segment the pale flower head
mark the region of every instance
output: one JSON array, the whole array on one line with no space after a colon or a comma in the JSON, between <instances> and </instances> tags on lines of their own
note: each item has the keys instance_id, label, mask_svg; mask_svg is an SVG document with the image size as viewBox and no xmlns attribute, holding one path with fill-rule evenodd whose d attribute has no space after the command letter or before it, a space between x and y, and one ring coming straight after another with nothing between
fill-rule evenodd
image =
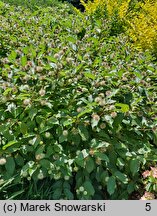
<instances>
[{"instance_id":1,"label":"pale flower head","mask_svg":"<svg viewBox=\"0 0 157 216\"><path fill-rule=\"evenodd\" d=\"M4 182L4 179L0 179L0 184L1 186Z\"/></svg>"},{"instance_id":2,"label":"pale flower head","mask_svg":"<svg viewBox=\"0 0 157 216\"><path fill-rule=\"evenodd\" d=\"M44 174L43 173L41 169L37 177L40 181L41 180L44 178Z\"/></svg>"},{"instance_id":3,"label":"pale flower head","mask_svg":"<svg viewBox=\"0 0 157 216\"><path fill-rule=\"evenodd\" d=\"M25 99L23 102L23 104L27 106L28 105L29 105L31 101L29 100L31 99Z\"/></svg>"},{"instance_id":4,"label":"pale flower head","mask_svg":"<svg viewBox=\"0 0 157 216\"><path fill-rule=\"evenodd\" d=\"M93 120L98 121L100 120L100 116L94 113L93 115L92 113L92 116Z\"/></svg>"},{"instance_id":5,"label":"pale flower head","mask_svg":"<svg viewBox=\"0 0 157 216\"><path fill-rule=\"evenodd\" d=\"M109 96L113 93L112 92L108 90L108 92L107 90L105 94L107 95L105 96Z\"/></svg>"},{"instance_id":6,"label":"pale flower head","mask_svg":"<svg viewBox=\"0 0 157 216\"><path fill-rule=\"evenodd\" d=\"M41 154L38 154L35 156L36 160L40 160L44 158L45 156L45 154L43 153L39 153Z\"/></svg>"},{"instance_id":7,"label":"pale flower head","mask_svg":"<svg viewBox=\"0 0 157 216\"><path fill-rule=\"evenodd\" d=\"M46 92L43 88L41 90L40 88L39 94L42 96L44 96Z\"/></svg>"},{"instance_id":8,"label":"pale flower head","mask_svg":"<svg viewBox=\"0 0 157 216\"><path fill-rule=\"evenodd\" d=\"M116 112L112 112L111 115L112 118L114 118L118 115L117 114Z\"/></svg>"},{"instance_id":9,"label":"pale flower head","mask_svg":"<svg viewBox=\"0 0 157 216\"><path fill-rule=\"evenodd\" d=\"M94 101L97 103L98 103L103 99L100 97L96 97Z\"/></svg>"},{"instance_id":10,"label":"pale flower head","mask_svg":"<svg viewBox=\"0 0 157 216\"><path fill-rule=\"evenodd\" d=\"M153 193L149 192L146 191L145 193L141 198L141 200L151 200L155 199L155 197Z\"/></svg>"},{"instance_id":11,"label":"pale flower head","mask_svg":"<svg viewBox=\"0 0 157 216\"><path fill-rule=\"evenodd\" d=\"M146 171L142 173L144 179L145 178L146 178L150 176L150 172L151 171L147 170Z\"/></svg>"},{"instance_id":12,"label":"pale flower head","mask_svg":"<svg viewBox=\"0 0 157 216\"><path fill-rule=\"evenodd\" d=\"M6 159L4 158L0 158L0 165L2 165L6 164Z\"/></svg>"},{"instance_id":13,"label":"pale flower head","mask_svg":"<svg viewBox=\"0 0 157 216\"><path fill-rule=\"evenodd\" d=\"M151 172L153 177L156 178L157 178L157 167L151 167Z\"/></svg>"}]
</instances>

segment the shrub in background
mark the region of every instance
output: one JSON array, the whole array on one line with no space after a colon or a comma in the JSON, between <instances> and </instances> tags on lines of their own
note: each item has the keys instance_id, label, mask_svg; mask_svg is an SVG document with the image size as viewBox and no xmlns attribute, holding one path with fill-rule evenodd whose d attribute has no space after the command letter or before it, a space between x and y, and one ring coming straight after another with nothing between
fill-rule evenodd
<instances>
[{"instance_id":1,"label":"shrub in background","mask_svg":"<svg viewBox=\"0 0 157 216\"><path fill-rule=\"evenodd\" d=\"M80 0L82 4L85 8L87 14L90 15L99 14L99 16L104 17L102 16L107 16L107 18L111 20L111 35L123 32L124 28L128 34L131 38L135 45L137 47L144 50L148 49L154 54L156 54L157 40L156 41L157 35L157 2L152 0L137 1L133 0L115 0L117 1L111 0L96 0L92 1L84 2L84 0Z\"/></svg>"},{"instance_id":2,"label":"shrub in background","mask_svg":"<svg viewBox=\"0 0 157 216\"><path fill-rule=\"evenodd\" d=\"M156 54L157 40L157 2L155 1L145 0L144 3L139 3L138 6L140 8L139 10L135 12L133 11L130 15L130 20L128 20L130 27L128 30L128 34L131 36L137 47L141 48L144 50L148 49L152 51L155 55Z\"/></svg>"}]
</instances>

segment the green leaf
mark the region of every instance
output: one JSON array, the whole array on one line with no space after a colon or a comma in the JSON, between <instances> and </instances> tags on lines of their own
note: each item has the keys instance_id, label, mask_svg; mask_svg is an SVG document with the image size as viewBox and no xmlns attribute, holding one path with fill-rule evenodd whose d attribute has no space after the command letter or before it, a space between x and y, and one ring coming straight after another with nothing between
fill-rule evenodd
<instances>
[{"instance_id":1,"label":"green leaf","mask_svg":"<svg viewBox=\"0 0 157 216\"><path fill-rule=\"evenodd\" d=\"M59 143L61 143L65 141L67 141L67 136L62 135L60 136L59 137Z\"/></svg>"},{"instance_id":2,"label":"green leaf","mask_svg":"<svg viewBox=\"0 0 157 216\"><path fill-rule=\"evenodd\" d=\"M108 181L109 177L108 171L103 171L100 175L100 181L104 184L102 185L106 185Z\"/></svg>"},{"instance_id":3,"label":"green leaf","mask_svg":"<svg viewBox=\"0 0 157 216\"><path fill-rule=\"evenodd\" d=\"M25 135L26 133L27 135L27 126L23 121L20 125L20 129L21 133Z\"/></svg>"},{"instance_id":4,"label":"green leaf","mask_svg":"<svg viewBox=\"0 0 157 216\"><path fill-rule=\"evenodd\" d=\"M30 108L29 112L29 116L31 120L32 121L38 112L38 109L36 108Z\"/></svg>"},{"instance_id":5,"label":"green leaf","mask_svg":"<svg viewBox=\"0 0 157 216\"><path fill-rule=\"evenodd\" d=\"M72 124L75 120L73 119L69 119L63 122L63 126L67 126Z\"/></svg>"},{"instance_id":6,"label":"green leaf","mask_svg":"<svg viewBox=\"0 0 157 216\"><path fill-rule=\"evenodd\" d=\"M58 153L62 151L62 146L57 144L55 144L54 147L54 152L57 152Z\"/></svg>"},{"instance_id":7,"label":"green leaf","mask_svg":"<svg viewBox=\"0 0 157 216\"><path fill-rule=\"evenodd\" d=\"M73 200L74 199L74 195L73 194L68 188L64 188L64 193L67 199L69 200Z\"/></svg>"},{"instance_id":8,"label":"green leaf","mask_svg":"<svg viewBox=\"0 0 157 216\"><path fill-rule=\"evenodd\" d=\"M15 198L18 199L18 197L20 194L24 193L25 191L24 189L21 190L11 194L11 197L8 198L8 200L12 200L15 199ZM17 197L17 198L16 197Z\"/></svg>"},{"instance_id":9,"label":"green leaf","mask_svg":"<svg viewBox=\"0 0 157 216\"><path fill-rule=\"evenodd\" d=\"M82 152L75 158L75 161L79 166L84 167L84 158Z\"/></svg>"},{"instance_id":10,"label":"green leaf","mask_svg":"<svg viewBox=\"0 0 157 216\"><path fill-rule=\"evenodd\" d=\"M103 153L99 152L96 152L95 155L96 156L100 158L102 160L107 162L108 163L109 163L109 159L107 155Z\"/></svg>"},{"instance_id":11,"label":"green leaf","mask_svg":"<svg viewBox=\"0 0 157 216\"><path fill-rule=\"evenodd\" d=\"M99 120L92 119L91 122L91 124L92 128L93 128L98 125L99 121Z\"/></svg>"},{"instance_id":12,"label":"green leaf","mask_svg":"<svg viewBox=\"0 0 157 216\"><path fill-rule=\"evenodd\" d=\"M88 194L89 195L93 196L95 194L95 190L91 182L92 181L85 181L83 185Z\"/></svg>"},{"instance_id":13,"label":"green leaf","mask_svg":"<svg viewBox=\"0 0 157 216\"><path fill-rule=\"evenodd\" d=\"M11 53L8 57L8 58L10 61L14 61L16 59L17 55L17 54L13 49Z\"/></svg>"},{"instance_id":14,"label":"green leaf","mask_svg":"<svg viewBox=\"0 0 157 216\"><path fill-rule=\"evenodd\" d=\"M129 105L127 104L120 103L116 103L115 106L120 107L122 112L124 113L129 111Z\"/></svg>"},{"instance_id":15,"label":"green leaf","mask_svg":"<svg viewBox=\"0 0 157 216\"><path fill-rule=\"evenodd\" d=\"M52 145L48 145L46 155L47 157L51 157L49 156L52 155L54 153L54 149Z\"/></svg>"},{"instance_id":16,"label":"green leaf","mask_svg":"<svg viewBox=\"0 0 157 216\"><path fill-rule=\"evenodd\" d=\"M10 176L13 175L13 174L15 170L15 162L13 158L14 157L8 157L6 162L5 167L7 171Z\"/></svg>"},{"instance_id":17,"label":"green leaf","mask_svg":"<svg viewBox=\"0 0 157 216\"><path fill-rule=\"evenodd\" d=\"M62 180L58 180L54 182L56 183L53 184L53 188L54 190L58 188L62 188L63 184L63 181Z\"/></svg>"},{"instance_id":18,"label":"green leaf","mask_svg":"<svg viewBox=\"0 0 157 216\"><path fill-rule=\"evenodd\" d=\"M41 166L47 169L49 169L50 165L50 161L46 159L44 159L40 160L40 162Z\"/></svg>"},{"instance_id":19,"label":"green leaf","mask_svg":"<svg viewBox=\"0 0 157 216\"><path fill-rule=\"evenodd\" d=\"M30 94L22 93L20 93L16 98L16 99L23 100L28 98L29 96L30 98Z\"/></svg>"},{"instance_id":20,"label":"green leaf","mask_svg":"<svg viewBox=\"0 0 157 216\"><path fill-rule=\"evenodd\" d=\"M58 187L60 188L56 188L54 191L53 196L53 200L59 200L61 198L62 192L62 187Z\"/></svg>"},{"instance_id":21,"label":"green leaf","mask_svg":"<svg viewBox=\"0 0 157 216\"><path fill-rule=\"evenodd\" d=\"M30 168L29 167L28 172L31 177L35 171L36 171L38 167L36 166L32 167L34 168Z\"/></svg>"},{"instance_id":22,"label":"green leaf","mask_svg":"<svg viewBox=\"0 0 157 216\"><path fill-rule=\"evenodd\" d=\"M56 63L57 61L57 59L51 56L46 56L47 59L52 62Z\"/></svg>"},{"instance_id":23,"label":"green leaf","mask_svg":"<svg viewBox=\"0 0 157 216\"><path fill-rule=\"evenodd\" d=\"M125 163L123 159L121 158L117 158L117 160L116 164L120 169L124 167L125 165Z\"/></svg>"},{"instance_id":24,"label":"green leaf","mask_svg":"<svg viewBox=\"0 0 157 216\"><path fill-rule=\"evenodd\" d=\"M45 126L45 124L43 128L42 126L39 130L39 132L40 134L49 130L54 126L50 125L52 126Z\"/></svg>"},{"instance_id":25,"label":"green leaf","mask_svg":"<svg viewBox=\"0 0 157 216\"><path fill-rule=\"evenodd\" d=\"M82 124L83 125L79 125L78 128L79 133L83 141L85 141L89 139L89 134L87 128Z\"/></svg>"},{"instance_id":26,"label":"green leaf","mask_svg":"<svg viewBox=\"0 0 157 216\"><path fill-rule=\"evenodd\" d=\"M35 153L36 155L41 154L42 154L45 149L46 148L42 145L40 146L39 147L36 151ZM38 141L40 142L42 140L39 139Z\"/></svg>"},{"instance_id":27,"label":"green leaf","mask_svg":"<svg viewBox=\"0 0 157 216\"><path fill-rule=\"evenodd\" d=\"M110 195L111 195L115 192L116 186L116 181L114 176L110 176L112 177L109 177L107 184L107 190Z\"/></svg>"},{"instance_id":28,"label":"green leaf","mask_svg":"<svg viewBox=\"0 0 157 216\"><path fill-rule=\"evenodd\" d=\"M67 39L69 42L76 43L76 38L72 37L73 36L68 36Z\"/></svg>"},{"instance_id":29,"label":"green leaf","mask_svg":"<svg viewBox=\"0 0 157 216\"><path fill-rule=\"evenodd\" d=\"M4 150L5 150L9 147L17 143L19 143L15 140L9 142L1 148L3 149Z\"/></svg>"},{"instance_id":30,"label":"green leaf","mask_svg":"<svg viewBox=\"0 0 157 216\"><path fill-rule=\"evenodd\" d=\"M8 88L10 87L6 88L6 89L3 93L4 97L5 96L12 92L12 88Z\"/></svg>"},{"instance_id":31,"label":"green leaf","mask_svg":"<svg viewBox=\"0 0 157 216\"><path fill-rule=\"evenodd\" d=\"M80 112L77 116L77 118L79 118L86 114L87 113L91 113L92 111L92 109L90 108L86 108L84 111Z\"/></svg>"},{"instance_id":32,"label":"green leaf","mask_svg":"<svg viewBox=\"0 0 157 216\"><path fill-rule=\"evenodd\" d=\"M29 47L27 46L22 49L23 53L27 55L29 52Z\"/></svg>"},{"instance_id":33,"label":"green leaf","mask_svg":"<svg viewBox=\"0 0 157 216\"><path fill-rule=\"evenodd\" d=\"M0 125L0 133L1 133L6 129L6 125Z\"/></svg>"},{"instance_id":34,"label":"green leaf","mask_svg":"<svg viewBox=\"0 0 157 216\"><path fill-rule=\"evenodd\" d=\"M86 72L84 73L85 77L92 79L93 80L97 79L96 78L95 75L89 72Z\"/></svg>"},{"instance_id":35,"label":"green leaf","mask_svg":"<svg viewBox=\"0 0 157 216\"><path fill-rule=\"evenodd\" d=\"M47 119L47 125L55 125L59 124L58 118L57 120L55 117L49 117L51 118Z\"/></svg>"},{"instance_id":36,"label":"green leaf","mask_svg":"<svg viewBox=\"0 0 157 216\"><path fill-rule=\"evenodd\" d=\"M95 166L95 164L93 158L89 157L87 161L86 162L86 169L88 173L90 173L94 170Z\"/></svg>"},{"instance_id":37,"label":"green leaf","mask_svg":"<svg viewBox=\"0 0 157 216\"><path fill-rule=\"evenodd\" d=\"M25 55L21 57L21 65L24 67L27 63L27 57Z\"/></svg>"},{"instance_id":38,"label":"green leaf","mask_svg":"<svg viewBox=\"0 0 157 216\"><path fill-rule=\"evenodd\" d=\"M128 180L127 176L119 171L116 171L114 174L115 177L125 184L129 183L128 182Z\"/></svg>"},{"instance_id":39,"label":"green leaf","mask_svg":"<svg viewBox=\"0 0 157 216\"><path fill-rule=\"evenodd\" d=\"M7 129L2 132L2 133L4 137L8 140L8 143L10 143L10 141L11 141L15 138L13 134L10 134L9 129L10 128L5 128ZM3 148L2 147L2 149L3 149Z\"/></svg>"},{"instance_id":40,"label":"green leaf","mask_svg":"<svg viewBox=\"0 0 157 216\"><path fill-rule=\"evenodd\" d=\"M81 143L81 138L79 134L74 134L70 133L69 137L69 141L73 142L75 146L76 145L79 145L80 141Z\"/></svg>"},{"instance_id":41,"label":"green leaf","mask_svg":"<svg viewBox=\"0 0 157 216\"><path fill-rule=\"evenodd\" d=\"M130 182L127 187L127 191L130 195L135 189L135 183L134 182Z\"/></svg>"},{"instance_id":42,"label":"green leaf","mask_svg":"<svg viewBox=\"0 0 157 216\"><path fill-rule=\"evenodd\" d=\"M157 147L157 130L155 130L153 134L154 135L153 140L154 143Z\"/></svg>"},{"instance_id":43,"label":"green leaf","mask_svg":"<svg viewBox=\"0 0 157 216\"><path fill-rule=\"evenodd\" d=\"M136 173L138 173L140 166L139 160L136 159L132 159L130 162L130 170L134 176Z\"/></svg>"},{"instance_id":44,"label":"green leaf","mask_svg":"<svg viewBox=\"0 0 157 216\"><path fill-rule=\"evenodd\" d=\"M20 166L21 168L24 164L24 158L19 154L15 156L15 160L16 164Z\"/></svg>"}]
</instances>

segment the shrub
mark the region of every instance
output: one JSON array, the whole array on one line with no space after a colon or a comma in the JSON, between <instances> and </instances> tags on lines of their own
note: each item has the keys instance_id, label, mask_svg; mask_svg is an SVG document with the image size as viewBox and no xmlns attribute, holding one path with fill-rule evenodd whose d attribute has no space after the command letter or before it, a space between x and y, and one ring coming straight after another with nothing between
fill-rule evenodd
<instances>
[{"instance_id":1,"label":"shrub","mask_svg":"<svg viewBox=\"0 0 157 216\"><path fill-rule=\"evenodd\" d=\"M15 199L20 198L41 199L128 199L131 193L139 189L142 182L140 176L145 166L149 166L156 158L157 135L156 130L156 112L157 108L156 103L157 93L155 84L156 78L156 63L149 52L142 53L132 48L125 35L109 36L110 23L104 19L92 21L84 16L84 24L82 28L82 18L71 12L67 4L56 7L39 8L35 12L19 7L15 7L1 3L0 8L1 17L0 24L1 51L0 56L0 185L1 199Z\"/></svg>"},{"instance_id":2,"label":"shrub","mask_svg":"<svg viewBox=\"0 0 157 216\"><path fill-rule=\"evenodd\" d=\"M103 17L104 15L108 17L111 21L111 35L115 35L120 33L124 31L124 27L128 34L131 38L135 45L137 47L144 50L149 49L152 53L156 55L156 51L157 43L156 39L157 37L157 16L156 18L157 10L157 2L152 0L137 1L133 0L134 1L128 0L129 1L119 0L114 1L112 0L97 0L91 1L89 0L87 3L82 0L81 1L81 2L85 8L87 14L90 15L96 14L96 18L99 13L99 16Z\"/></svg>"},{"instance_id":3,"label":"shrub","mask_svg":"<svg viewBox=\"0 0 157 216\"><path fill-rule=\"evenodd\" d=\"M133 13L131 13L130 17L131 17L129 22L130 26L130 27L128 30L129 35L131 36L136 45L144 50L148 49L152 51L155 55L156 51L157 43L157 15L156 17L157 11L157 2L155 1L145 0L144 3L139 3L139 10Z\"/></svg>"}]
</instances>

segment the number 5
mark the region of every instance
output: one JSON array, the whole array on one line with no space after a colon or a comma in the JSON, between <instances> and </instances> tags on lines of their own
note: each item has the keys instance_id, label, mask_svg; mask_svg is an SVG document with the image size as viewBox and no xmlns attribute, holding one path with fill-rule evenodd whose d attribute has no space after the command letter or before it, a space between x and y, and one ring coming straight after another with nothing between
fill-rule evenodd
<instances>
[{"instance_id":1,"label":"number 5","mask_svg":"<svg viewBox=\"0 0 157 216\"><path fill-rule=\"evenodd\" d=\"M151 209L151 203L146 203L145 209L146 211L150 211Z\"/></svg>"}]
</instances>

